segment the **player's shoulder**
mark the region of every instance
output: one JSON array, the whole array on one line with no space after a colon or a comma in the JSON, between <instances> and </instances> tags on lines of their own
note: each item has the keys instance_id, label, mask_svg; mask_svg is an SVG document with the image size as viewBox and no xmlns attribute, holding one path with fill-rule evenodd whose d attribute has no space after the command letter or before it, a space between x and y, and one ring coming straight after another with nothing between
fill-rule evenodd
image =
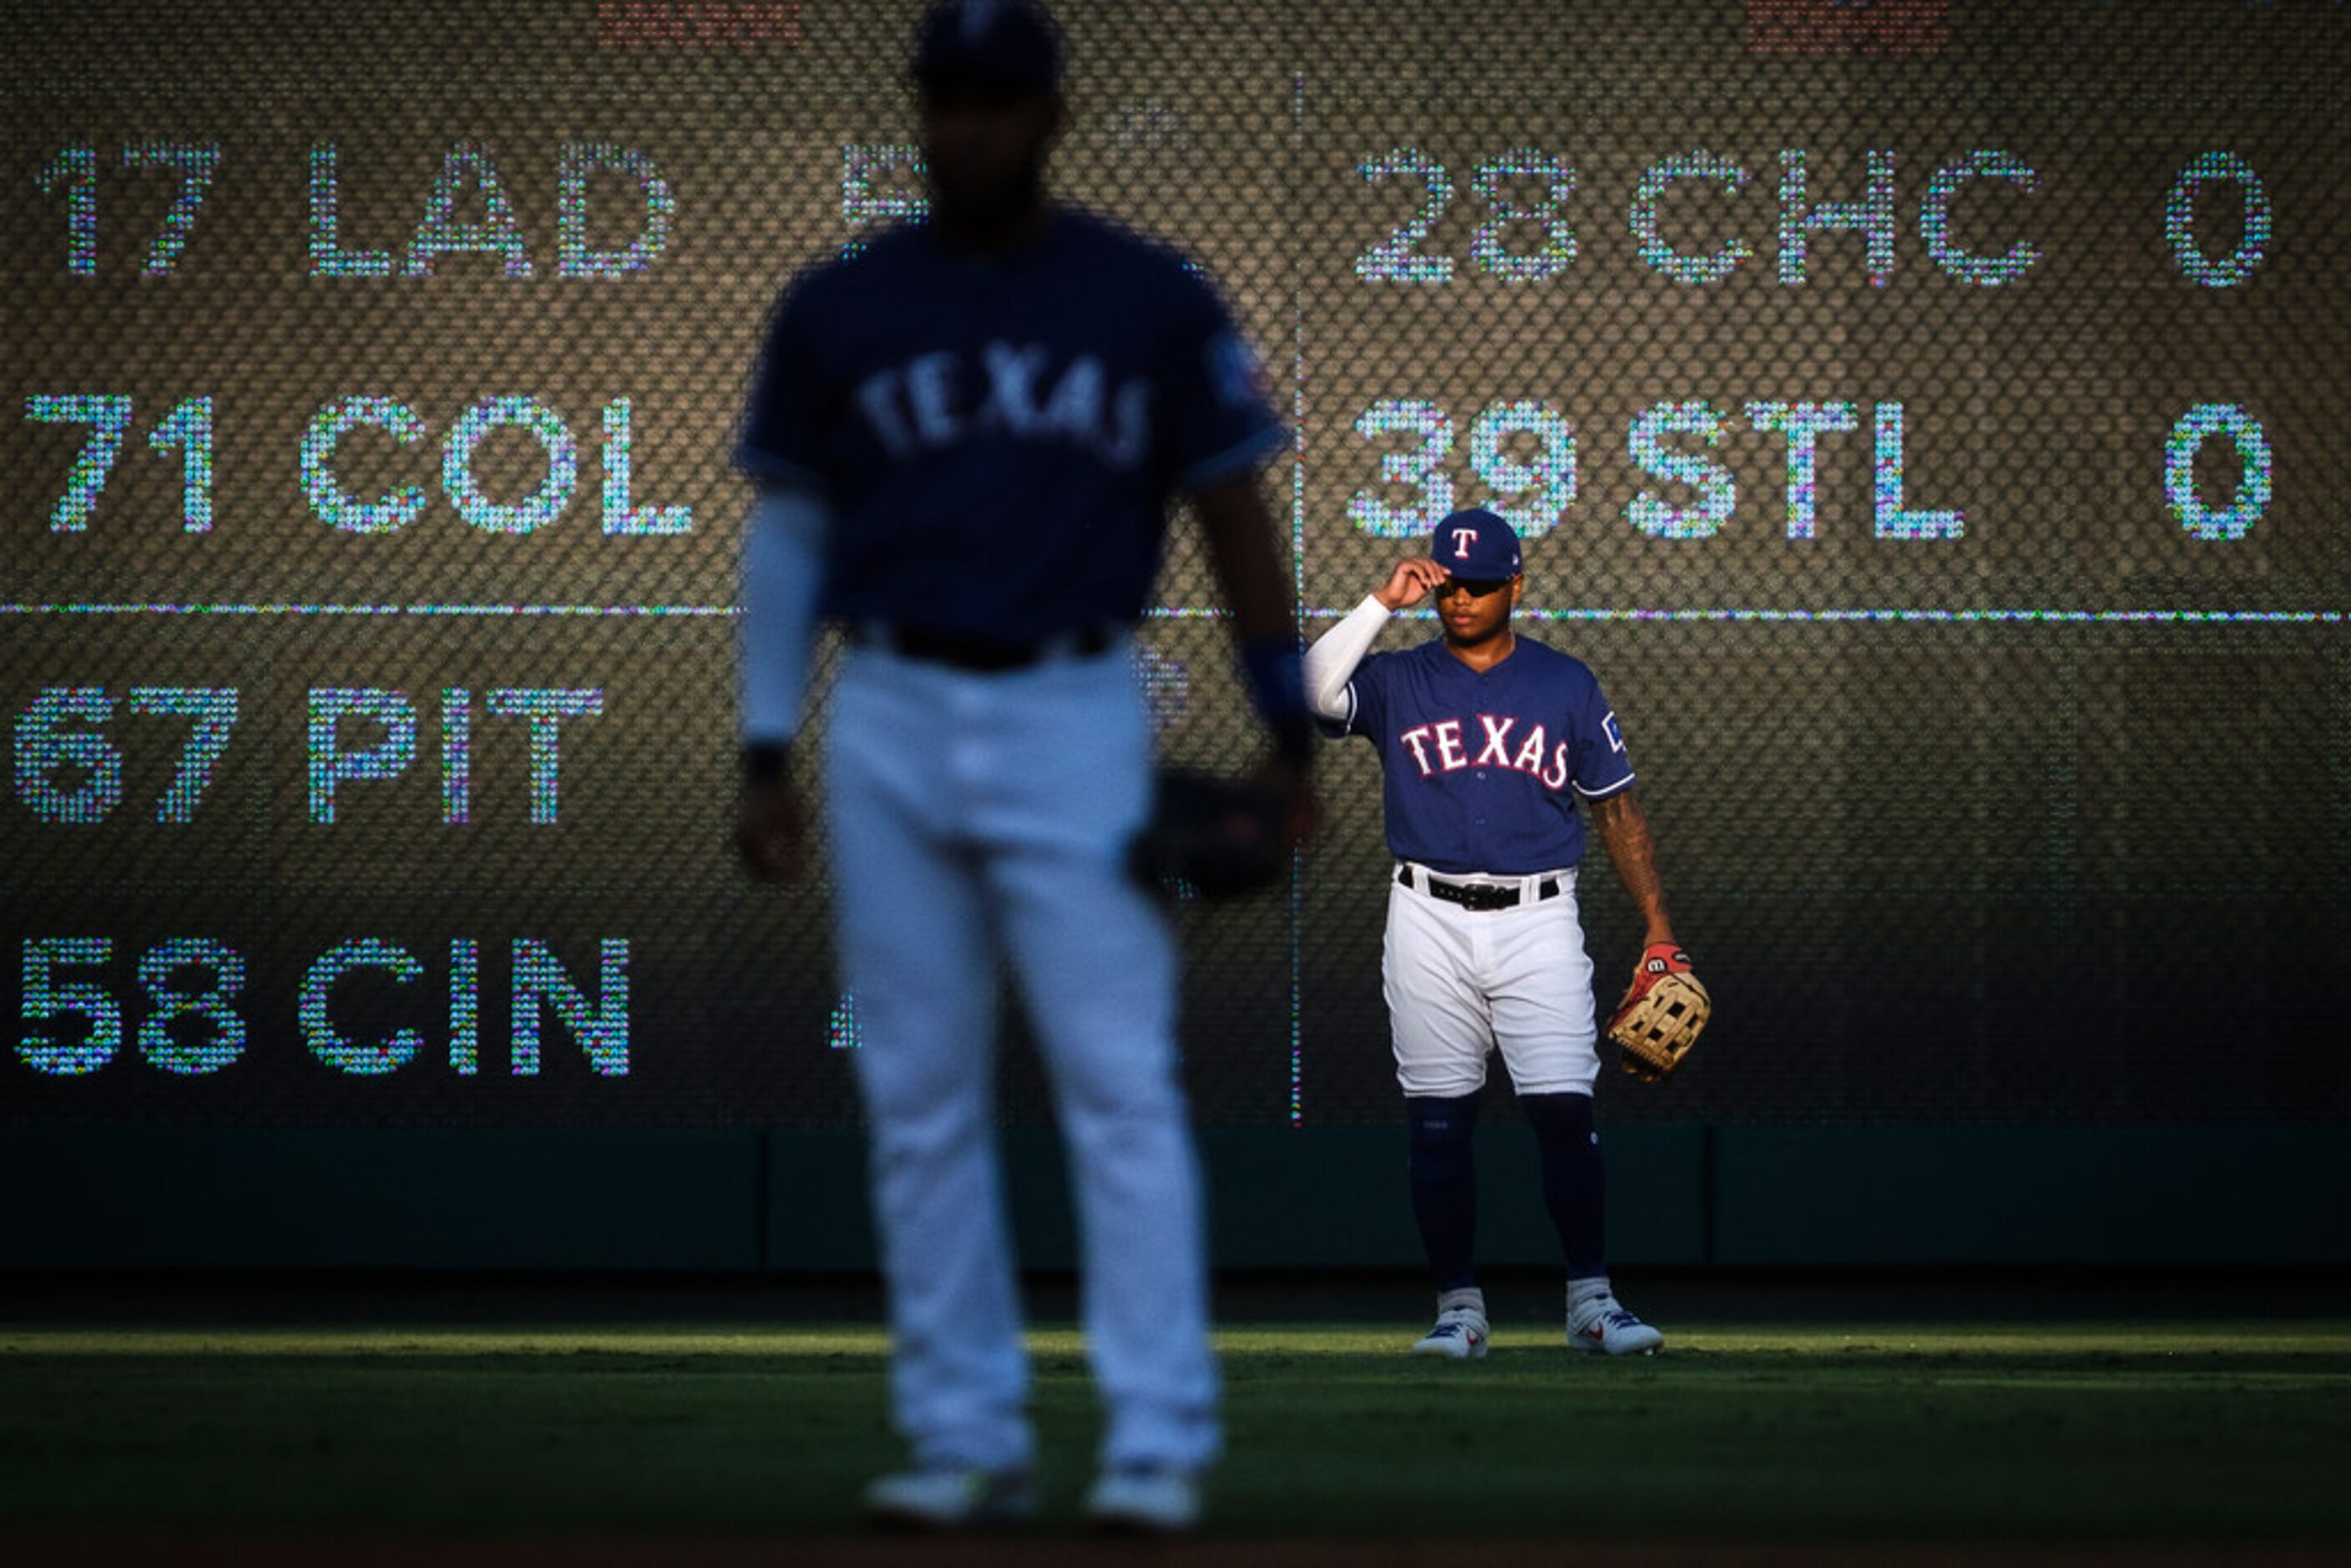
<instances>
[{"instance_id":1,"label":"player's shoulder","mask_svg":"<svg viewBox=\"0 0 2351 1568\"><path fill-rule=\"evenodd\" d=\"M1580 688L1597 688L1599 682L1596 674L1583 660L1548 643L1520 633L1513 633L1518 641L1512 658L1526 656L1530 674Z\"/></svg>"},{"instance_id":2,"label":"player's shoulder","mask_svg":"<svg viewBox=\"0 0 2351 1568\"><path fill-rule=\"evenodd\" d=\"M1195 259L1172 243L1116 216L1079 204L1063 204L1057 207L1057 218L1066 244L1084 256L1089 265L1107 269L1107 275L1125 277L1163 298L1214 298L1214 285Z\"/></svg>"},{"instance_id":3,"label":"player's shoulder","mask_svg":"<svg viewBox=\"0 0 2351 1568\"><path fill-rule=\"evenodd\" d=\"M1441 667L1440 661L1451 658L1443 636L1428 637L1404 647L1373 654L1370 658L1384 658L1398 667L1407 666Z\"/></svg>"},{"instance_id":4,"label":"player's shoulder","mask_svg":"<svg viewBox=\"0 0 2351 1568\"><path fill-rule=\"evenodd\" d=\"M920 267L925 248L920 220L903 220L863 233L852 246L806 262L787 279L779 294L786 302L820 308L870 290L891 287L899 278Z\"/></svg>"},{"instance_id":5,"label":"player's shoulder","mask_svg":"<svg viewBox=\"0 0 2351 1568\"><path fill-rule=\"evenodd\" d=\"M1062 203L1054 207L1056 220L1069 244L1087 247L1139 267L1186 270L1191 266L1188 256L1170 242L1113 214L1078 203Z\"/></svg>"},{"instance_id":6,"label":"player's shoulder","mask_svg":"<svg viewBox=\"0 0 2351 1568\"><path fill-rule=\"evenodd\" d=\"M1372 653L1358 666L1358 674L1375 672L1374 676L1404 689L1432 695L1447 689L1465 675L1468 668L1454 656L1442 634L1395 648Z\"/></svg>"}]
</instances>

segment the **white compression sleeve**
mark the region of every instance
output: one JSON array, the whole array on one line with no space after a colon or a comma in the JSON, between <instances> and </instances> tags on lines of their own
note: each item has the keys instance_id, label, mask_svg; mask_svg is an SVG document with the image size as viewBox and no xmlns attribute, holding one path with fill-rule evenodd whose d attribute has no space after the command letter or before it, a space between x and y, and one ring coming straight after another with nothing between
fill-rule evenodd
<instances>
[{"instance_id":1,"label":"white compression sleeve","mask_svg":"<svg viewBox=\"0 0 2351 1568\"><path fill-rule=\"evenodd\" d=\"M1391 614L1375 596L1370 596L1322 636L1305 652L1303 664L1309 704L1316 716L1337 725L1352 717L1346 688L1353 674Z\"/></svg>"},{"instance_id":2,"label":"white compression sleeve","mask_svg":"<svg viewBox=\"0 0 2351 1568\"><path fill-rule=\"evenodd\" d=\"M816 602L831 509L815 493L803 489L767 489L756 497L746 525L741 552L737 624L739 737L745 745L780 745L791 741L800 725L810 668Z\"/></svg>"}]
</instances>

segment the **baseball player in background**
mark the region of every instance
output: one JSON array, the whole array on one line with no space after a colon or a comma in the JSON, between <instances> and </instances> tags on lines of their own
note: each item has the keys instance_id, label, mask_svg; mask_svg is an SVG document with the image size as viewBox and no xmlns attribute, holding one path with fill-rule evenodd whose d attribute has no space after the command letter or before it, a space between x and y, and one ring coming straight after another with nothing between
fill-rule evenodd
<instances>
[{"instance_id":1,"label":"baseball player in background","mask_svg":"<svg viewBox=\"0 0 2351 1568\"><path fill-rule=\"evenodd\" d=\"M1368 737L1383 763L1384 833L1396 867L1389 890L1382 971L1399 1081L1407 1101L1411 1200L1438 1293L1436 1322L1413 1353L1468 1359L1486 1354L1490 1326L1473 1266L1477 1193L1471 1147L1489 1053L1499 1048L1540 1147L1543 1196L1566 1259L1566 1340L1574 1349L1613 1354L1653 1353L1664 1336L1618 1304L1604 1267L1604 1176L1592 1096L1598 1063L1593 986L1574 894L1584 845L1580 800L1647 928L1643 974L1689 967L1675 940L1622 732L1593 674L1576 659L1513 632L1510 617L1523 590L1520 542L1507 520L1483 508L1447 517L1433 532L1431 556L1398 561L1383 586L1312 644L1304 662L1310 703L1329 731ZM1434 597L1441 635L1405 651L1369 653L1390 615Z\"/></svg>"},{"instance_id":2,"label":"baseball player in background","mask_svg":"<svg viewBox=\"0 0 2351 1568\"><path fill-rule=\"evenodd\" d=\"M891 1406L913 1463L870 1487L868 1512L886 1521L948 1529L1014 1521L1034 1511L1027 1364L993 1138L994 1007L998 956L1008 959L1040 1046L1070 1158L1083 1262L1081 1320L1107 1421L1089 1514L1107 1528L1181 1531L1199 1516L1199 1477L1219 1450L1218 1382L1208 1338L1199 1177L1176 1069L1175 950L1165 908L1127 869L1127 848L1151 809L1152 741L1130 636L1149 601L1172 496L1190 497L1230 608L1244 674L1277 746L1270 771L1300 836L1311 821L1310 751L1292 599L1257 473L1287 442L1225 305L1176 253L1046 194L1043 170L1062 121L1061 34L1045 13L1016 0L950 0L925 14L913 57L931 211L796 277L775 306L742 422L736 460L758 486L740 563L741 852L755 874L788 879L801 871L803 820L788 771L820 615L847 634L822 764L840 964L861 1023L855 1067L864 1103L893 1340Z\"/></svg>"}]
</instances>

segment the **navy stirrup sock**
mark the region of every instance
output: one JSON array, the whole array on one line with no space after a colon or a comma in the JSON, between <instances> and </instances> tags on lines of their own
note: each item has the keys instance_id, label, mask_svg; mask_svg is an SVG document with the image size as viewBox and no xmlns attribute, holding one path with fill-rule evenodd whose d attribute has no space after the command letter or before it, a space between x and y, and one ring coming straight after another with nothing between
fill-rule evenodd
<instances>
[{"instance_id":1,"label":"navy stirrup sock","mask_svg":"<svg viewBox=\"0 0 2351 1568\"><path fill-rule=\"evenodd\" d=\"M1409 1174L1415 1218L1440 1293L1473 1285L1477 1197L1472 1144L1479 1111L1478 1094L1457 1097L1408 1097Z\"/></svg>"},{"instance_id":2,"label":"navy stirrup sock","mask_svg":"<svg viewBox=\"0 0 2351 1568\"><path fill-rule=\"evenodd\" d=\"M1605 1276L1605 1172L1594 1124L1593 1100L1587 1093L1559 1092L1521 1095L1519 1102L1540 1145L1541 1185L1545 1203L1560 1239L1570 1281Z\"/></svg>"}]
</instances>

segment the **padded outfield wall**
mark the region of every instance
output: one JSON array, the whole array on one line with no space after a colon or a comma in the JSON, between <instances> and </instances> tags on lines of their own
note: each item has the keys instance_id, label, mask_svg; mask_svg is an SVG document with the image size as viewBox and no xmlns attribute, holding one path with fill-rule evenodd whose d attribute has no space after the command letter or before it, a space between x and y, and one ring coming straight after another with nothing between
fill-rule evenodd
<instances>
[{"instance_id":1,"label":"padded outfield wall","mask_svg":"<svg viewBox=\"0 0 2351 1568\"><path fill-rule=\"evenodd\" d=\"M1061 188L1190 246L1232 297L1297 438L1267 483L1290 533L1309 635L1343 612L1451 505L1495 505L1528 536L1527 627L1600 672L1639 767L1677 920L1720 1006L1702 1053L1669 1085L1602 1084L1617 1155L1620 1253L1661 1261L2342 1260L2351 1060L2323 1043L2345 1014L2351 770L2348 313L2350 8L2319 0L1697 0L1686 5L1067 0L1074 67ZM862 1256L850 1071L857 1009L831 982L823 888L757 889L730 862L732 554L746 495L725 454L763 313L783 278L920 207L903 60L914 7L841 0L191 3L12 9L0 68L9 139L0 221L0 693L12 751L0 874L0 1263L240 1260L832 1266ZM1327 750L1325 828L1285 893L1233 911L1186 910L1186 1070L1217 1173L1226 1260L1254 1261L1301 1232L1336 1261L1409 1259L1376 956L1387 872L1369 747ZM1252 747L1197 539L1179 521L1137 656L1168 755L1237 767ZM1012 1018L999 1103L1044 1250L1055 1246L1043 1081ZM1597 860L1583 906L1603 975L1628 967L1638 926ZM1541 1228L1498 1198L1496 1247L1541 1255ZM2290 1194L2253 1220L2228 1214L2243 1191Z\"/></svg>"}]
</instances>

